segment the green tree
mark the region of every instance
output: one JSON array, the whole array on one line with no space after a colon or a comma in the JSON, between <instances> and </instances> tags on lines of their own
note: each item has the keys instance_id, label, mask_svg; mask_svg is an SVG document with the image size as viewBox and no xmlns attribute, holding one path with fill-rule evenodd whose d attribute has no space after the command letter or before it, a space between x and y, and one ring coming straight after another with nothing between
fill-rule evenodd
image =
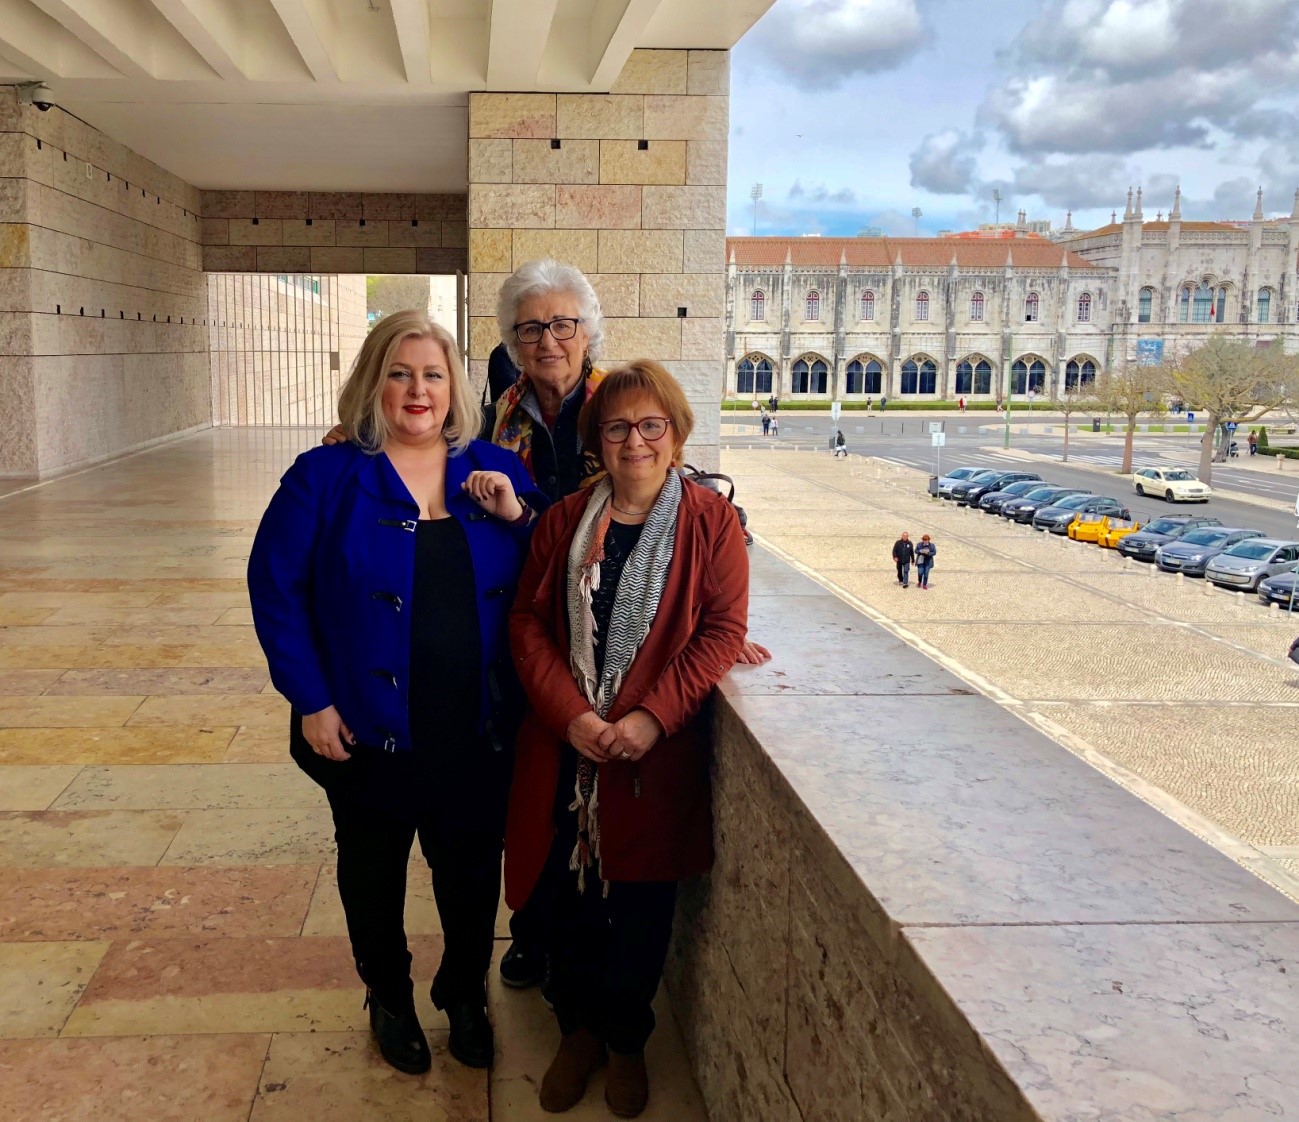
<instances>
[{"instance_id":1,"label":"green tree","mask_svg":"<svg viewBox=\"0 0 1299 1122\"><path fill-rule=\"evenodd\" d=\"M1061 390L1053 389L1051 401L1056 411L1064 416L1064 442L1062 458L1064 462L1068 462L1072 415L1079 412L1093 411L1097 404L1094 398L1094 387L1077 384L1072 388Z\"/></svg>"},{"instance_id":2,"label":"green tree","mask_svg":"<svg viewBox=\"0 0 1299 1122\"><path fill-rule=\"evenodd\" d=\"M1121 474L1130 474L1133 469L1133 445L1137 418L1142 414L1161 415L1166 409L1164 398L1168 383L1167 374L1163 367L1138 365L1132 362L1122 362L1116 368L1103 372L1097 383L1097 400L1107 411L1119 414L1125 421L1125 439Z\"/></svg>"}]
</instances>

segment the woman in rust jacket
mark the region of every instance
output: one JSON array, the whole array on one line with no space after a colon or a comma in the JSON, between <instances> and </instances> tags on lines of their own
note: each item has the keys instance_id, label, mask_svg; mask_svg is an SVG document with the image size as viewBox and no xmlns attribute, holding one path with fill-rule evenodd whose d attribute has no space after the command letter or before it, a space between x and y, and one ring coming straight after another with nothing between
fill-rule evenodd
<instances>
[{"instance_id":1,"label":"woman in rust jacket","mask_svg":"<svg viewBox=\"0 0 1299 1122\"><path fill-rule=\"evenodd\" d=\"M585 448L598 450L608 478L552 507L537 526L510 620L511 648L531 705L519 735L507 826L506 895L512 908L524 902L538 884L552 897L552 994L563 1040L541 1086L541 1106L562 1112L581 1100L589 1074L609 1057L606 1100L616 1115L634 1118L649 1098L643 1050L655 1022L650 1006L659 982L670 937L677 881L706 873L712 861L708 725L702 711L714 687L734 664L745 641L748 600L748 560L736 510L719 495L685 480L677 469L694 420L681 388L659 364L642 360L609 374L583 409L579 423Z\"/></svg>"}]
</instances>

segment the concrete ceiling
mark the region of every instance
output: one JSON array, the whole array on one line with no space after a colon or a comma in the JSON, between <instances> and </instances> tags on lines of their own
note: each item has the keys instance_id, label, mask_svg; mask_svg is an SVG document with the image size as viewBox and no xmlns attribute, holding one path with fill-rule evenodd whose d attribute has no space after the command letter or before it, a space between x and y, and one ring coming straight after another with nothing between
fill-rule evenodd
<instances>
[{"instance_id":1,"label":"concrete ceiling","mask_svg":"<svg viewBox=\"0 0 1299 1122\"><path fill-rule=\"evenodd\" d=\"M59 104L183 179L207 189L422 191L440 192L466 189L467 94L479 90L606 92L635 47L730 49L775 0L0 0L0 84L40 79L50 85Z\"/></svg>"}]
</instances>

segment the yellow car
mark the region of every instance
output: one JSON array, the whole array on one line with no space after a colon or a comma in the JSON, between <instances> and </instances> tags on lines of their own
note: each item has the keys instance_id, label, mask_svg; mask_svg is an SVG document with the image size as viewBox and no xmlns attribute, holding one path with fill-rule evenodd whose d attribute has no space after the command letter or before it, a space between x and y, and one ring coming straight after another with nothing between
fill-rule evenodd
<instances>
[{"instance_id":1,"label":"yellow car","mask_svg":"<svg viewBox=\"0 0 1299 1122\"><path fill-rule=\"evenodd\" d=\"M1073 540L1087 542L1097 542L1101 533L1108 529L1109 523L1109 516L1098 513L1085 513L1079 512L1068 525L1067 530L1068 537Z\"/></svg>"},{"instance_id":2,"label":"yellow car","mask_svg":"<svg viewBox=\"0 0 1299 1122\"><path fill-rule=\"evenodd\" d=\"M1112 519L1109 526L1098 538L1098 544L1103 548L1116 549L1121 539L1141 529L1141 524L1137 522L1118 519Z\"/></svg>"}]
</instances>

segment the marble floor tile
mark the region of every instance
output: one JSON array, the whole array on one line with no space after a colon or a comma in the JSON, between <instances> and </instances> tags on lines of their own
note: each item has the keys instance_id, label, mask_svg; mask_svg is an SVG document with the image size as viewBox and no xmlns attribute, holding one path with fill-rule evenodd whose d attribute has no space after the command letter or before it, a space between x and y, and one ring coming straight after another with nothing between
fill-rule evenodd
<instances>
[{"instance_id":1,"label":"marble floor tile","mask_svg":"<svg viewBox=\"0 0 1299 1122\"><path fill-rule=\"evenodd\" d=\"M85 767L60 798L55 809L144 809L159 808L203 811L229 809L327 808L324 792L293 763L233 765L222 763Z\"/></svg>"},{"instance_id":2,"label":"marble floor tile","mask_svg":"<svg viewBox=\"0 0 1299 1122\"><path fill-rule=\"evenodd\" d=\"M332 818L326 807L300 809L191 811L186 813L184 824L160 862L165 865L319 865L334 859L335 849Z\"/></svg>"},{"instance_id":3,"label":"marble floor tile","mask_svg":"<svg viewBox=\"0 0 1299 1122\"><path fill-rule=\"evenodd\" d=\"M114 941L63 1032L64 1036L112 1036L214 1033L367 1031L368 1014L363 1007L364 988L357 976L347 937L269 939L142 939ZM441 938L433 936L413 936L409 939L417 990L426 991L442 955ZM442 1023L425 995L420 997L418 1007L429 1025Z\"/></svg>"},{"instance_id":4,"label":"marble floor tile","mask_svg":"<svg viewBox=\"0 0 1299 1122\"><path fill-rule=\"evenodd\" d=\"M121 726L139 709L145 698L141 696L95 698L28 696L0 696L0 727L15 728L58 728L104 726Z\"/></svg>"},{"instance_id":5,"label":"marble floor tile","mask_svg":"<svg viewBox=\"0 0 1299 1122\"><path fill-rule=\"evenodd\" d=\"M111 939L147 935L292 936L300 931L317 877L319 865L282 865L267 867L163 867L48 869L12 869L0 878L0 941Z\"/></svg>"},{"instance_id":6,"label":"marble floor tile","mask_svg":"<svg viewBox=\"0 0 1299 1122\"><path fill-rule=\"evenodd\" d=\"M0 1042L0 1122L197 1122L247 1122L270 1041L268 1036L213 1036L114 1038L91 1040L29 1040Z\"/></svg>"},{"instance_id":7,"label":"marble floor tile","mask_svg":"<svg viewBox=\"0 0 1299 1122\"><path fill-rule=\"evenodd\" d=\"M208 642L193 645L185 649L175 664L182 666L203 666L220 665L256 669L265 672L266 660L260 647L254 639L243 636L242 631L236 628L226 628L232 634L228 642Z\"/></svg>"},{"instance_id":8,"label":"marble floor tile","mask_svg":"<svg viewBox=\"0 0 1299 1122\"><path fill-rule=\"evenodd\" d=\"M28 605L6 604L0 601L0 627L24 626L40 624L48 620L58 612L56 608Z\"/></svg>"},{"instance_id":9,"label":"marble floor tile","mask_svg":"<svg viewBox=\"0 0 1299 1122\"><path fill-rule=\"evenodd\" d=\"M247 604L226 609L216 621L218 625L228 626L237 625L252 627L253 621L251 609Z\"/></svg>"},{"instance_id":10,"label":"marble floor tile","mask_svg":"<svg viewBox=\"0 0 1299 1122\"><path fill-rule=\"evenodd\" d=\"M233 694L243 695L260 692L270 679L266 672L244 667L185 667L181 668L119 669L70 669L42 692L49 696L69 695L82 696L131 695L164 696L168 695Z\"/></svg>"},{"instance_id":11,"label":"marble floor tile","mask_svg":"<svg viewBox=\"0 0 1299 1122\"><path fill-rule=\"evenodd\" d=\"M244 695L223 694L205 695L181 695L145 698L131 717L130 723L134 726L164 723L236 725L270 725L288 729L290 711L288 703L278 696L253 693ZM0 707L0 720L4 711Z\"/></svg>"},{"instance_id":12,"label":"marble floor tile","mask_svg":"<svg viewBox=\"0 0 1299 1122\"><path fill-rule=\"evenodd\" d=\"M215 607L221 610L238 607L246 607L248 603L248 591L242 583L239 587L228 590L181 590L160 592L152 603L156 606L199 607ZM168 581L168 586L175 582Z\"/></svg>"},{"instance_id":13,"label":"marble floor tile","mask_svg":"<svg viewBox=\"0 0 1299 1122\"><path fill-rule=\"evenodd\" d=\"M126 668L175 666L183 664L190 648L183 645L146 644L128 645L107 644L96 646L15 642L0 644L0 668L78 668L121 667ZM217 660L210 657L214 652L204 651L202 657L194 656L193 665L213 665ZM226 664L237 665L223 658L218 661Z\"/></svg>"},{"instance_id":14,"label":"marble floor tile","mask_svg":"<svg viewBox=\"0 0 1299 1122\"><path fill-rule=\"evenodd\" d=\"M102 941L36 943L0 943L0 1039L57 1036L110 945Z\"/></svg>"},{"instance_id":15,"label":"marble floor tile","mask_svg":"<svg viewBox=\"0 0 1299 1122\"><path fill-rule=\"evenodd\" d=\"M0 812L0 868L46 868L61 867L155 865L169 846L184 821L182 815L170 811L45 810L25 812Z\"/></svg>"},{"instance_id":16,"label":"marble floor tile","mask_svg":"<svg viewBox=\"0 0 1299 1122\"><path fill-rule=\"evenodd\" d=\"M224 610L215 606L185 607L170 606L124 607L72 604L58 609L46 619L41 621L50 625L96 625L100 624L143 625L210 625L215 623Z\"/></svg>"},{"instance_id":17,"label":"marble floor tile","mask_svg":"<svg viewBox=\"0 0 1299 1122\"><path fill-rule=\"evenodd\" d=\"M288 729L257 725L239 727L221 760L226 763L280 763L289 760Z\"/></svg>"},{"instance_id":18,"label":"marble floor tile","mask_svg":"<svg viewBox=\"0 0 1299 1122\"><path fill-rule=\"evenodd\" d=\"M428 1033L434 1066L426 1075L412 1077L397 1072L382 1060L367 1032L277 1034L273 1039L249 1122L355 1122L359 1119L382 1119L386 1122L489 1122L488 1073L465 1068L448 1054L444 1029Z\"/></svg>"},{"instance_id":19,"label":"marble floor tile","mask_svg":"<svg viewBox=\"0 0 1299 1122\"><path fill-rule=\"evenodd\" d=\"M0 729L0 765L49 763L54 764L146 764L214 762L223 758L236 731L233 727L169 725L155 725L123 728L82 728L70 729L48 728ZM5 796L0 788L0 804Z\"/></svg>"},{"instance_id":20,"label":"marble floor tile","mask_svg":"<svg viewBox=\"0 0 1299 1122\"><path fill-rule=\"evenodd\" d=\"M0 607L14 606L47 607L53 610L75 605L106 607L145 607L159 599L159 592L155 589L131 590L79 590L45 587L47 582L41 582L40 588L0 592Z\"/></svg>"},{"instance_id":21,"label":"marble floor tile","mask_svg":"<svg viewBox=\"0 0 1299 1122\"><path fill-rule=\"evenodd\" d=\"M72 781L80 769L76 766L49 764L15 765L9 764L0 752L0 811L25 811L46 809Z\"/></svg>"},{"instance_id":22,"label":"marble floor tile","mask_svg":"<svg viewBox=\"0 0 1299 1122\"><path fill-rule=\"evenodd\" d=\"M34 696L42 694L61 677L64 671L57 669L0 669L0 695L21 695Z\"/></svg>"}]
</instances>

